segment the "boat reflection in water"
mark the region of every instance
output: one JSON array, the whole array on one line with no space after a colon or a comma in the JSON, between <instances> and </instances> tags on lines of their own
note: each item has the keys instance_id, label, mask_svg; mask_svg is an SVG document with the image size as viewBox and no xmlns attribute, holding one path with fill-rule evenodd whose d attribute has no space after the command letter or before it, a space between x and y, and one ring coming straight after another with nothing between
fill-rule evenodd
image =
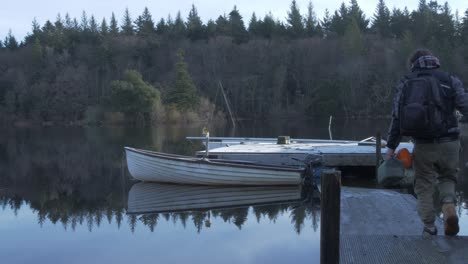
<instances>
[{"instance_id":1,"label":"boat reflection in water","mask_svg":"<svg viewBox=\"0 0 468 264\"><path fill-rule=\"evenodd\" d=\"M185 211L190 211L210 209L228 208L275 203L284 203L299 202L301 199L301 190L300 186L272 187L219 187L179 185L152 183L138 183L132 186L129 192L127 213L132 214Z\"/></svg>"},{"instance_id":2,"label":"boat reflection in water","mask_svg":"<svg viewBox=\"0 0 468 264\"><path fill-rule=\"evenodd\" d=\"M211 217L219 217L226 222L230 222L241 228L250 214L255 215L258 223L262 217L275 221L280 215L288 214L298 234L306 218L312 219L314 229L318 226L319 204L311 198L313 192L300 186L224 187L181 185L154 183L136 183L130 190L128 196L128 205L127 214L136 217L137 215L140 220L150 225L162 216L167 219L171 218L175 221L180 220L184 226L188 219L192 219L199 233L203 225L210 228L211 222Z\"/></svg>"}]
</instances>

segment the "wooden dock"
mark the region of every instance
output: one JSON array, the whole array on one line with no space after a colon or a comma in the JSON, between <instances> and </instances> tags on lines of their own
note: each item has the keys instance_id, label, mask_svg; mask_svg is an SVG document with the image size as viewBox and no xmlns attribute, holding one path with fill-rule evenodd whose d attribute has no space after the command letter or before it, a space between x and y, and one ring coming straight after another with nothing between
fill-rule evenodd
<instances>
[{"instance_id":1,"label":"wooden dock","mask_svg":"<svg viewBox=\"0 0 468 264\"><path fill-rule=\"evenodd\" d=\"M443 235L443 224L441 218L435 222L440 234L434 238L424 239L422 235L423 226L416 212L416 199L411 195L389 190L383 190L343 187L341 191L340 250L340 263L364 264L369 263L425 263L429 264L454 263L468 263L468 237L459 236L453 237L447 237Z\"/></svg>"},{"instance_id":2,"label":"wooden dock","mask_svg":"<svg viewBox=\"0 0 468 264\"><path fill-rule=\"evenodd\" d=\"M304 166L304 160L313 161L325 167L339 167L348 166L353 167L376 166L376 144L371 138L361 141L329 140L305 139L291 139L289 144L277 144L277 139L273 138L209 138L209 157L217 159L238 160L243 160L263 164L270 164L290 166ZM397 150L402 148L406 148L411 152L414 144L402 142ZM203 137L188 137L189 140L203 140ZM195 155L200 156L206 155L205 151L198 151ZM385 152L385 147L380 151Z\"/></svg>"}]
</instances>

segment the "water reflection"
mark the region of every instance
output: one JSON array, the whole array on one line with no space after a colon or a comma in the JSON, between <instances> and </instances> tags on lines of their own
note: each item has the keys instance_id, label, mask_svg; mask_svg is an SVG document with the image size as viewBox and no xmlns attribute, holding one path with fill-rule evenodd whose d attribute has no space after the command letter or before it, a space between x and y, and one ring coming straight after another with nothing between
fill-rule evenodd
<instances>
[{"instance_id":1,"label":"water reflection","mask_svg":"<svg viewBox=\"0 0 468 264\"><path fill-rule=\"evenodd\" d=\"M128 207L126 211L121 194L113 192L96 196L97 192L93 194L92 199L88 199L80 192L65 193L44 191L26 198L21 195L21 190L12 188L3 189L0 198L0 204L4 211L7 207L16 212L24 206L29 206L37 216L37 222L41 227L46 220L54 224L61 223L64 229L75 230L78 225L86 225L90 232L99 227L104 220L111 224L115 222L119 230L124 219L125 219L133 233L138 222L148 227L153 233L159 221L163 220L187 227L187 223L191 221L198 232L205 228L210 228L213 219L221 219L225 223L235 224L240 230L249 217L255 217L258 224L264 221L274 221L280 216L285 215L289 216L296 232L300 233L306 221L310 220L312 228L316 231L318 226L320 213L319 203L318 199L314 199L314 192L308 189L302 191L300 187L228 187L220 188L212 187L173 185L149 183L138 183L133 185L128 194Z\"/></svg>"},{"instance_id":2,"label":"water reflection","mask_svg":"<svg viewBox=\"0 0 468 264\"><path fill-rule=\"evenodd\" d=\"M251 212L255 216L258 224L264 219L275 221L279 215L290 214L291 220L297 233L300 233L306 219L311 220L315 232L317 228L320 214L318 200L313 200L314 192L310 187L293 186L289 187L280 186L272 187L221 187L178 185L151 183L137 183L130 189L128 197L128 209L127 213L131 215L133 224L136 220L135 215L138 215L138 219L154 231L159 219L163 218L186 227L187 222L190 218L199 233L204 227L210 229L212 218L220 218L226 223L234 223L240 230Z\"/></svg>"}]
</instances>

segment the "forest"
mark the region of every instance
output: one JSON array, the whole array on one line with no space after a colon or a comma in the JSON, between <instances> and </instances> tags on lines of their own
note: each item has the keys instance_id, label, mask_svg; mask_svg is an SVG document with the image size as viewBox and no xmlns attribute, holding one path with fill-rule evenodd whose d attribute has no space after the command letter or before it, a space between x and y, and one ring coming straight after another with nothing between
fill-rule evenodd
<instances>
[{"instance_id":1,"label":"forest","mask_svg":"<svg viewBox=\"0 0 468 264\"><path fill-rule=\"evenodd\" d=\"M141 14L135 16L126 10L123 17L118 19L112 12L110 18L97 21L93 15L83 12L81 18L72 18L67 14L58 14L55 20L47 21L42 25L33 19L31 32L20 42L10 30L0 45L0 123L5 124L65 124L70 125L124 123L140 123L148 125L160 122L206 122L225 119L228 101L236 118L243 119L311 118L330 115L348 118L375 118L389 116L394 85L408 70L407 57L417 48L424 47L432 50L440 59L443 68L458 76L464 83L468 83L468 10L452 11L448 3L420 0L417 9L397 8L390 10L384 0L380 0L372 16L366 16L356 0L351 0L333 11L327 10L322 18L316 16L312 2L306 7L299 7L295 0L291 2L284 20L270 14L260 17L253 13L250 18L243 18L235 5L229 13L203 22L193 4L186 18L179 13L165 18L153 18L149 9L145 8Z\"/></svg>"}]
</instances>

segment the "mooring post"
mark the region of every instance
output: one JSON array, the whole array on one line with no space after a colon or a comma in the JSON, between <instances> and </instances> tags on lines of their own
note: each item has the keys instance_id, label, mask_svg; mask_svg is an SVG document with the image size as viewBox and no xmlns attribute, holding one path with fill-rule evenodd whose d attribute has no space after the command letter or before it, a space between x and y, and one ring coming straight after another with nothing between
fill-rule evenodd
<instances>
[{"instance_id":1,"label":"mooring post","mask_svg":"<svg viewBox=\"0 0 468 264\"><path fill-rule=\"evenodd\" d=\"M376 141L376 166L375 175L377 179L378 173L378 168L379 168L382 156L381 153L381 133L379 132L377 132Z\"/></svg>"},{"instance_id":2,"label":"mooring post","mask_svg":"<svg viewBox=\"0 0 468 264\"><path fill-rule=\"evenodd\" d=\"M321 177L321 216L320 220L321 224L320 249L320 256L321 264L338 264L340 257L340 208L341 186L341 172L336 170L323 170Z\"/></svg>"}]
</instances>

